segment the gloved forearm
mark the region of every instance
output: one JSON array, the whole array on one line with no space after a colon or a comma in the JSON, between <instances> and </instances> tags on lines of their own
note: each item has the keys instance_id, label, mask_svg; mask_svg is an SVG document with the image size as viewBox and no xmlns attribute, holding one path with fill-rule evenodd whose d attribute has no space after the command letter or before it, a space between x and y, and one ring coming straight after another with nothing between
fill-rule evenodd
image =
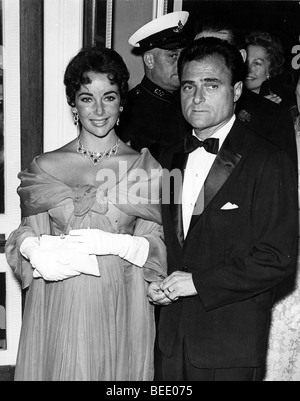
<instances>
[{"instance_id":1,"label":"gloved forearm","mask_svg":"<svg viewBox=\"0 0 300 401\"><path fill-rule=\"evenodd\" d=\"M116 255L140 267L143 267L147 260L149 253L149 243L144 237L137 237L126 234L118 234L108 233L104 231L95 229L85 229L83 230L74 230L70 231L68 241L70 247L80 252L102 256L103 255Z\"/></svg>"},{"instance_id":2,"label":"gloved forearm","mask_svg":"<svg viewBox=\"0 0 300 401\"><path fill-rule=\"evenodd\" d=\"M145 238L141 237L136 237L129 235L115 234L111 234L116 236L115 239L116 247L117 251L117 255L133 264L134 264L140 267L144 266L148 258L149 252L149 242Z\"/></svg>"}]
</instances>

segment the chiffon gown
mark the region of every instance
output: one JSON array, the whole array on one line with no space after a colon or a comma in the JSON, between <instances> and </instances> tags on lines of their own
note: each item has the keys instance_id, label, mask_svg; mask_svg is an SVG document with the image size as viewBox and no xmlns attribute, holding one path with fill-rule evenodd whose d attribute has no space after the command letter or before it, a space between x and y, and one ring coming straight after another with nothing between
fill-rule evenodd
<instances>
[{"instance_id":1,"label":"chiffon gown","mask_svg":"<svg viewBox=\"0 0 300 401\"><path fill-rule=\"evenodd\" d=\"M35 159L27 170L19 174L21 184L18 190L24 217L19 228L10 235L6 248L8 262L24 288L30 287L27 294L16 367L15 381L148 381L153 379L153 352L155 335L154 308L148 301L146 292L149 282L164 278L166 274L166 253L163 237L159 200L159 166L145 148L136 162L110 191L105 193L95 186L78 186L72 188L41 170ZM26 236L47 234L56 235L83 228L100 229L112 233L127 234L146 237L150 244L149 257L144 267L140 268L116 256L97 256L100 277L83 274L60 282L49 282L32 277L33 270L30 264L19 252L20 244ZM137 171L142 171L142 178L139 182L140 191L135 191L134 180Z\"/></svg>"}]
</instances>

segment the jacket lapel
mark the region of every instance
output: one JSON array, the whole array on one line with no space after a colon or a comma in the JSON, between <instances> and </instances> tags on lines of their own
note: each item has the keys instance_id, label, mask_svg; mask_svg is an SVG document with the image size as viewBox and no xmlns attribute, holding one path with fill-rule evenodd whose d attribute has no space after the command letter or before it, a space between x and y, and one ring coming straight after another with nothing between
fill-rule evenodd
<instances>
[{"instance_id":1,"label":"jacket lapel","mask_svg":"<svg viewBox=\"0 0 300 401\"><path fill-rule=\"evenodd\" d=\"M207 207L226 182L242 158L241 154L236 152L236 148L240 148L240 146L234 146L237 144L234 144L237 131L236 126L240 124L235 124L230 133L227 137L214 162L211 168L204 184L204 206L200 212L204 212ZM201 203L201 199L198 199L196 203L195 212L192 217L190 228L191 229L195 223L196 224L202 213L197 213L197 205ZM199 197L203 196L203 191L201 191Z\"/></svg>"},{"instance_id":2,"label":"jacket lapel","mask_svg":"<svg viewBox=\"0 0 300 401\"><path fill-rule=\"evenodd\" d=\"M182 211L182 190L183 182L184 170L186 166L188 155L183 152L174 154L171 169L170 171L175 175L175 179L171 180L170 185L170 212L176 234L179 242L181 246L183 246L184 240L183 224Z\"/></svg>"}]
</instances>

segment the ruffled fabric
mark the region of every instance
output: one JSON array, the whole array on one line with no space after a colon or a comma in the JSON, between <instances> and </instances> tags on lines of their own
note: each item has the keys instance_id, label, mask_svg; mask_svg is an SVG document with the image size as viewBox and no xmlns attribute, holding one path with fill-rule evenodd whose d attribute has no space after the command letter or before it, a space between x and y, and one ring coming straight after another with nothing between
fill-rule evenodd
<instances>
[{"instance_id":1,"label":"ruffled fabric","mask_svg":"<svg viewBox=\"0 0 300 401\"><path fill-rule=\"evenodd\" d=\"M269 339L269 344L267 358L266 374L265 381L300 381L300 237L299 239L298 258L296 275L294 288L282 299L274 306L272 313L272 321ZM298 181L299 203L299 211L300 209L300 164L298 164ZM300 137L296 135L298 155L298 159L300 162ZM300 227L300 212L299 214L299 229Z\"/></svg>"},{"instance_id":2,"label":"ruffled fabric","mask_svg":"<svg viewBox=\"0 0 300 401\"><path fill-rule=\"evenodd\" d=\"M21 181L21 185L18 189L18 193L21 199L21 204L22 212L24 217L35 215L56 207L65 202L74 201L74 215L84 215L93 207L93 212L106 213L105 206L109 203L113 204L122 211L130 216L142 218L161 224L161 215L160 204L161 188L160 181L161 167L152 157L147 149L144 149L135 163L131 166L129 170L125 169L124 173L116 184L105 193L100 186L99 188L87 185L71 188L65 184L43 171L37 164L37 158L35 158L27 170L20 173L18 177ZM55 193L53 190L53 185L55 185Z\"/></svg>"},{"instance_id":3,"label":"ruffled fabric","mask_svg":"<svg viewBox=\"0 0 300 401\"><path fill-rule=\"evenodd\" d=\"M265 381L300 381L300 267L300 258L298 261L298 271L296 281L296 285L292 292L274 306L272 317L272 323L270 332L268 353L267 358L267 364Z\"/></svg>"}]
</instances>

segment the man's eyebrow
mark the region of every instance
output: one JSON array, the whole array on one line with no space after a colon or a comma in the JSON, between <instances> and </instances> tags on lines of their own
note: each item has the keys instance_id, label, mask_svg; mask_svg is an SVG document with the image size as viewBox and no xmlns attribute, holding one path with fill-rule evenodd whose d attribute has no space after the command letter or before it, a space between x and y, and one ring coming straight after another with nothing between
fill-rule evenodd
<instances>
[{"instance_id":1,"label":"man's eyebrow","mask_svg":"<svg viewBox=\"0 0 300 401\"><path fill-rule=\"evenodd\" d=\"M167 49L167 53L180 53L180 50L178 49Z\"/></svg>"},{"instance_id":2,"label":"man's eyebrow","mask_svg":"<svg viewBox=\"0 0 300 401\"><path fill-rule=\"evenodd\" d=\"M190 84L191 85L195 84L195 81L190 80L186 80L181 82L181 86L185 85L186 84Z\"/></svg>"},{"instance_id":3,"label":"man's eyebrow","mask_svg":"<svg viewBox=\"0 0 300 401\"><path fill-rule=\"evenodd\" d=\"M218 78L206 78L205 77L204 82L215 83L221 83L222 81Z\"/></svg>"},{"instance_id":4,"label":"man's eyebrow","mask_svg":"<svg viewBox=\"0 0 300 401\"><path fill-rule=\"evenodd\" d=\"M218 78L205 78L200 80L203 82L210 83L222 83L222 81ZM186 81L182 81L181 86L186 85L184 84L188 84L192 85L195 84L196 81L192 80L184 80Z\"/></svg>"}]
</instances>

